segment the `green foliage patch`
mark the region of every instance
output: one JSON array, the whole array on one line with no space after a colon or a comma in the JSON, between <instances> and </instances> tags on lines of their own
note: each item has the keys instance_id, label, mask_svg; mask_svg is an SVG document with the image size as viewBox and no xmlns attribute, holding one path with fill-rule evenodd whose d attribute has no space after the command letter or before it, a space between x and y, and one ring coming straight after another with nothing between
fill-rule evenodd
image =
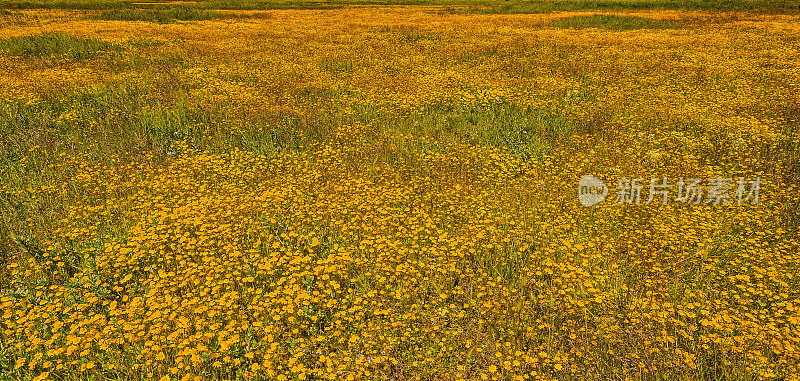
<instances>
[{"instance_id":1,"label":"green foliage patch","mask_svg":"<svg viewBox=\"0 0 800 381\"><path fill-rule=\"evenodd\" d=\"M94 38L80 37L65 33L48 32L40 34L0 39L0 51L12 56L22 57L57 58L63 58L71 60L80 60L90 58L101 52L114 51L119 51L121 47L113 43Z\"/></svg>"},{"instance_id":2,"label":"green foliage patch","mask_svg":"<svg viewBox=\"0 0 800 381\"><path fill-rule=\"evenodd\" d=\"M100 20L140 21L159 23L168 23L178 21L202 21L220 18L224 16L222 13L215 11L186 6L180 6L178 7L168 7L156 9L115 9L106 11L93 17Z\"/></svg>"},{"instance_id":3,"label":"green foliage patch","mask_svg":"<svg viewBox=\"0 0 800 381\"><path fill-rule=\"evenodd\" d=\"M591 15L587 16L577 16L556 20L548 25L559 28L576 29L596 28L619 31L642 29L666 29L681 28L680 24L667 20L658 20L640 17L630 16L604 15Z\"/></svg>"}]
</instances>

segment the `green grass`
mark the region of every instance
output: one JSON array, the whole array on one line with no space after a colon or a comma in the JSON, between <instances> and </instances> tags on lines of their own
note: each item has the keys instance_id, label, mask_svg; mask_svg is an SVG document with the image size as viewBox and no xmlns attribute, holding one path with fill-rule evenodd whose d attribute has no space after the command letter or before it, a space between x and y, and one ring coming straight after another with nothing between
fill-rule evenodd
<instances>
[{"instance_id":1,"label":"green grass","mask_svg":"<svg viewBox=\"0 0 800 381\"><path fill-rule=\"evenodd\" d=\"M17 9L105 9L126 7L129 2L117 0L55 0L51 1L43 0L0 0L0 8Z\"/></svg>"},{"instance_id":2,"label":"green grass","mask_svg":"<svg viewBox=\"0 0 800 381\"><path fill-rule=\"evenodd\" d=\"M771 1L749 0L532 0L528 1L507 1L503 4L474 2L465 7L461 6L454 2L444 9L443 13L472 14L513 14L546 13L558 11L612 10L662 10L666 9L744 11L777 12L796 13L800 8L800 0L783 0Z\"/></svg>"},{"instance_id":3,"label":"green grass","mask_svg":"<svg viewBox=\"0 0 800 381\"><path fill-rule=\"evenodd\" d=\"M632 16L600 15L590 15L588 16L578 16L560 19L550 23L549 26L560 28L573 29L579 29L594 28L620 31L642 29L667 29L680 28L680 25L674 22L666 20L658 20Z\"/></svg>"},{"instance_id":4,"label":"green grass","mask_svg":"<svg viewBox=\"0 0 800 381\"><path fill-rule=\"evenodd\" d=\"M118 45L98 39L80 37L64 33L51 33L33 35L0 39L0 52L17 57L62 58L76 61L94 57L100 52L113 51L118 51L121 49Z\"/></svg>"},{"instance_id":5,"label":"green grass","mask_svg":"<svg viewBox=\"0 0 800 381\"><path fill-rule=\"evenodd\" d=\"M177 7L154 9L117 9L106 11L93 17L96 19L103 20L144 21L159 23L166 23L178 21L200 21L220 18L224 16L223 13L194 7L182 6Z\"/></svg>"}]
</instances>

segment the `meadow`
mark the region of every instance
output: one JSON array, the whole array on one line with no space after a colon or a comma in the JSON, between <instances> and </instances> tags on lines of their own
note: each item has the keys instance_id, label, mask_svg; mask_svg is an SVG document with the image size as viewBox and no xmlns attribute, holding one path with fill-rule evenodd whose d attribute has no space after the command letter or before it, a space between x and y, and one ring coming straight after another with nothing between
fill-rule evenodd
<instances>
[{"instance_id":1,"label":"meadow","mask_svg":"<svg viewBox=\"0 0 800 381\"><path fill-rule=\"evenodd\" d=\"M170 6L95 0L33 3L2 0L0 22L0 380L797 380L800 371L800 18L796 2L698 1L535 2L313 3L204 2ZM649 179L730 178L729 199L722 202L661 202L619 203L618 182L625 178ZM592 174L611 188L607 200L589 208L578 203L578 180ZM736 202L736 181L761 179L760 198Z\"/></svg>"}]
</instances>

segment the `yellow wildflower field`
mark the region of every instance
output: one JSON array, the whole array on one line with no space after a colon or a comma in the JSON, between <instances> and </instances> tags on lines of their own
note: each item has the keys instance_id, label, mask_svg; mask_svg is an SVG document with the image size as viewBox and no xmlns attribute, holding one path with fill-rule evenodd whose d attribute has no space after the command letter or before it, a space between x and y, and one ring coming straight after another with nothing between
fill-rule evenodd
<instances>
[{"instance_id":1,"label":"yellow wildflower field","mask_svg":"<svg viewBox=\"0 0 800 381\"><path fill-rule=\"evenodd\" d=\"M682 11L560 12L537 14L470 14L429 6L353 6L336 9L220 11L203 20L166 22L104 19L100 11L20 10L0 14L0 344L0 379L355 380L797 379L800 369L800 215L800 18L797 14ZM698 203L656 192L655 184L705 178ZM605 201L588 207L579 203L579 180L589 174L611 188ZM625 198L625 180L641 179L641 199Z\"/></svg>"}]
</instances>

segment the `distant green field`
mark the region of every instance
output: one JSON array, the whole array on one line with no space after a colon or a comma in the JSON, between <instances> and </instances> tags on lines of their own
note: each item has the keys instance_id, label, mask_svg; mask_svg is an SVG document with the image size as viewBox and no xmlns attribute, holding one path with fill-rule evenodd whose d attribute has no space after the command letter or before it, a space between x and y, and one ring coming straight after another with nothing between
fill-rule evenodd
<instances>
[{"instance_id":1,"label":"distant green field","mask_svg":"<svg viewBox=\"0 0 800 381\"><path fill-rule=\"evenodd\" d=\"M448 11L456 13L539 13L555 11L599 9L612 10L662 9L736 10L745 10L775 12L797 12L800 8L800 0L778 0L774 1L752 0L565 0L499 1L475 0L329 0L325 1L307 0L201 0L188 6L209 9L284 9L288 8L313 9L335 8L350 5L418 5L449 6ZM170 2L127 0L0 0L0 8L40 8L85 9L133 8L163 7Z\"/></svg>"}]
</instances>

